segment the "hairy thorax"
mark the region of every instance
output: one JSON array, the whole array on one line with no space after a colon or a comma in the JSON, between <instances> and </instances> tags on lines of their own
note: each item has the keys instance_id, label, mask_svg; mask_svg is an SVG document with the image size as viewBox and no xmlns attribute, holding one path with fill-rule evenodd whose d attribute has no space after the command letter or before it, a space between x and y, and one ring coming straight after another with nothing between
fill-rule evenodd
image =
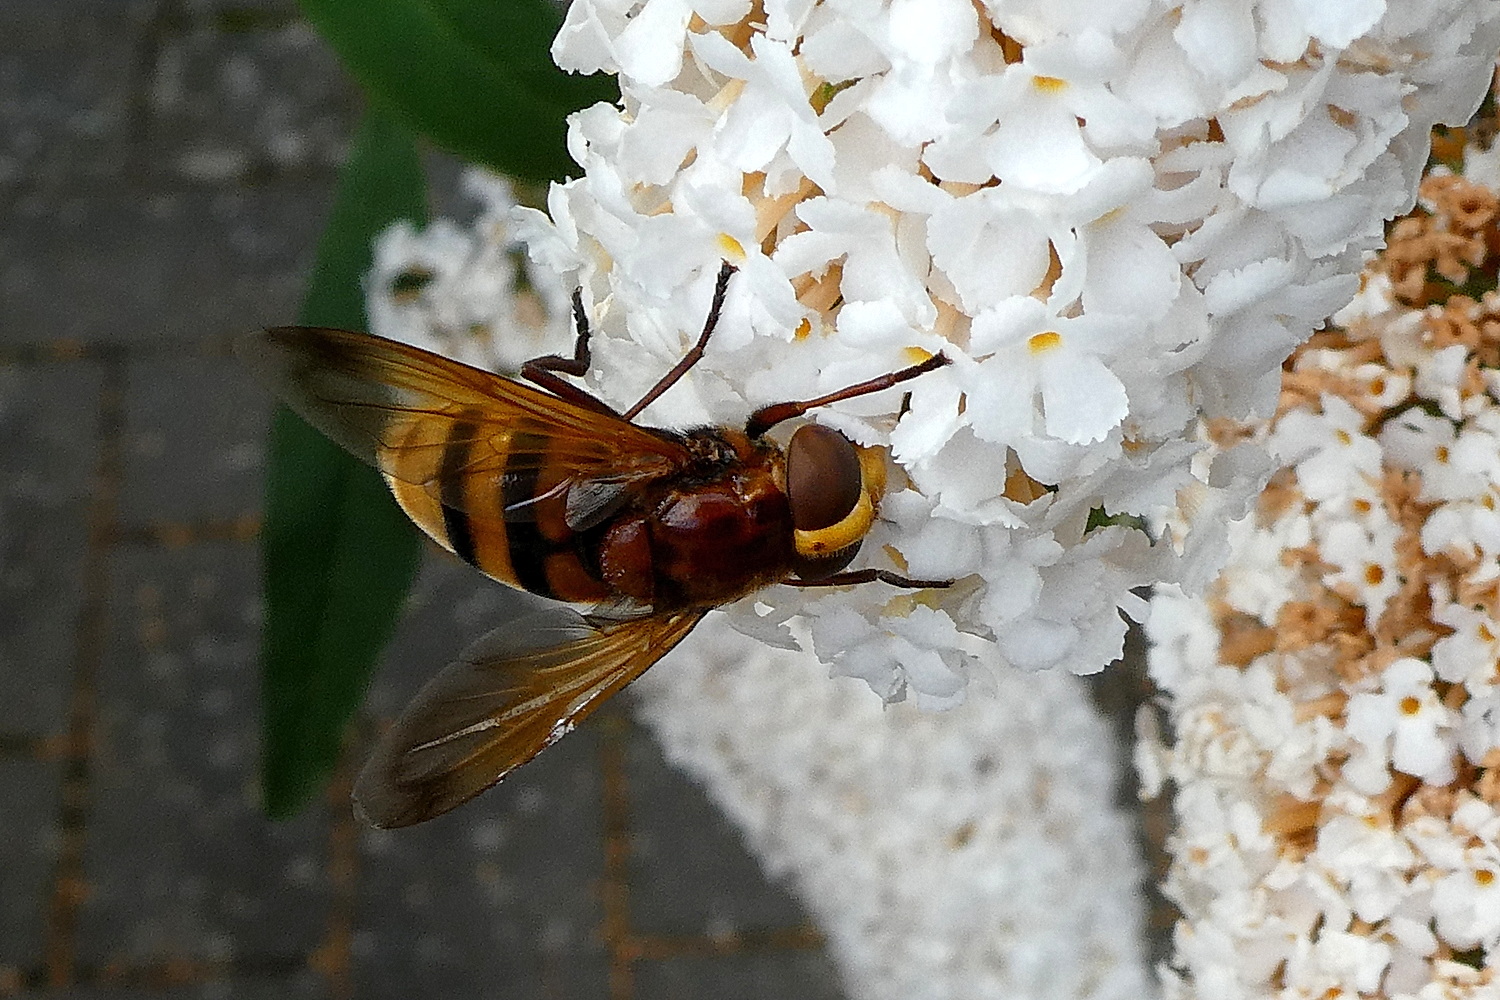
<instances>
[{"instance_id":1,"label":"hairy thorax","mask_svg":"<svg viewBox=\"0 0 1500 1000\"><path fill-rule=\"evenodd\" d=\"M686 474L652 490L633 510L617 519L604 539L600 566L607 581L620 592L659 608L719 605L788 576L793 563L791 520L784 485L783 458L774 445L753 442L741 432L712 428L690 432L685 438L696 460Z\"/></svg>"}]
</instances>

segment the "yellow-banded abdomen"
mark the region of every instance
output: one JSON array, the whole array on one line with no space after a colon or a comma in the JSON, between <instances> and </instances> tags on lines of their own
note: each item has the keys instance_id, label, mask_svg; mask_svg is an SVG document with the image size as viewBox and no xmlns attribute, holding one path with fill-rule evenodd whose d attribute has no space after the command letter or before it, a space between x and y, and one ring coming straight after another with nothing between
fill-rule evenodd
<instances>
[{"instance_id":1,"label":"yellow-banded abdomen","mask_svg":"<svg viewBox=\"0 0 1500 1000\"><path fill-rule=\"evenodd\" d=\"M444 547L498 581L547 597L577 603L599 602L611 597L611 589L602 579L591 546L593 531L576 532L568 526L568 490L576 475L569 461L550 446L555 439L541 422L522 419L502 428L486 423L460 417L444 427L414 421L406 437L383 462L385 478L399 504L422 530ZM493 471L498 453L500 472Z\"/></svg>"}]
</instances>

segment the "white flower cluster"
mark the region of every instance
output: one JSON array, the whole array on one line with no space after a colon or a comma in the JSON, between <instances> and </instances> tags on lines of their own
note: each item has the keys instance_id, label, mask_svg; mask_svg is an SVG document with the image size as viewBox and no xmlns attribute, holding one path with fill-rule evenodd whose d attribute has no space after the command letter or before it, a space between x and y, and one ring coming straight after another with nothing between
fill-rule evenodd
<instances>
[{"instance_id":1,"label":"white flower cluster","mask_svg":"<svg viewBox=\"0 0 1500 1000\"><path fill-rule=\"evenodd\" d=\"M1125 613L1143 611L1130 589L1162 578L1203 585L1223 559L1224 521L1243 512L1270 468L1248 445L1196 469L1202 419L1270 411L1285 355L1355 292L1361 254L1378 244L1384 220L1409 206L1435 118L1464 119L1487 82L1500 26L1500 4L1470 0L1122 0L1106 3L1047 0L575 0L553 52L564 68L619 73L624 107L594 106L573 118L569 145L585 176L551 189L548 215L528 212L520 234L558 287L581 286L596 327L593 390L613 404L630 405L681 357L702 325L721 257L738 266L717 333L688 379L646 410L643 420L669 426L739 422L759 404L813 397L943 351L954 363L897 389L811 414L863 444L890 446L893 483L859 564L959 582L947 591L897 595L881 584L830 593L776 587L734 610L744 630L787 643L786 620L805 613L818 655L890 698L951 705L981 663L1096 671L1121 652ZM1155 545L1145 532L1182 501L1186 534Z\"/></svg>"},{"instance_id":2,"label":"white flower cluster","mask_svg":"<svg viewBox=\"0 0 1500 1000\"><path fill-rule=\"evenodd\" d=\"M1500 294L1451 298L1423 309L1394 309L1387 272L1374 273L1345 330L1322 334L1297 355L1267 444L1287 469L1272 482L1255 516L1233 527L1233 558L1207 601L1165 594L1152 601L1152 676L1169 698L1174 745L1167 751L1146 742L1140 756L1149 783L1176 782L1178 820L1166 890L1181 908L1169 998L1364 997L1439 999L1500 997L1500 556ZM1440 209L1406 238L1398 225L1390 256L1427 259L1399 284L1420 295L1459 245L1492 287L1500 205L1493 193L1440 176L1423 185ZM1443 276L1462 286L1467 266Z\"/></svg>"},{"instance_id":3,"label":"white flower cluster","mask_svg":"<svg viewBox=\"0 0 1500 1000\"><path fill-rule=\"evenodd\" d=\"M1142 951L1142 869L1129 817L1115 806L1117 744L1081 681L1060 671L1035 676L1001 670L992 692L941 715L883 703L856 680L827 680L813 656L765 648L714 617L636 684L638 713L655 731L671 760L704 784L772 874L787 876L822 929L849 996L868 1000L1141 1000L1155 993Z\"/></svg>"},{"instance_id":4,"label":"white flower cluster","mask_svg":"<svg viewBox=\"0 0 1500 1000\"><path fill-rule=\"evenodd\" d=\"M1118 654L1133 587L1168 578L1199 589L1223 559L1225 521L1242 512L1269 468L1250 444L1203 462L1202 421L1268 406L1282 357L1352 292L1359 255L1379 238L1382 220L1406 206L1435 117L1463 117L1485 79L1499 19L1495 5L1457 0L1316 4L1238 0L1098 4L940 1L577 0L555 48L563 66L619 72L625 108L597 106L575 116L569 142L586 175L551 191L548 216L526 211L516 232L507 227L508 191L491 180L476 183L489 208L472 231L441 222L420 235L399 227L382 241L371 291L372 329L501 370L567 346L566 295L580 285L596 329L592 390L624 407L677 362L702 323L721 256L738 265L723 319L702 363L643 415L656 424L738 423L758 404L813 396L944 351L955 363L907 384L910 402L898 421L900 390L811 413L862 443L890 446L893 484L860 562L958 585L913 596L873 585L835 593L776 588L734 610L740 628L785 645L788 619L806 613L818 654L889 698L952 705L980 663L1095 671ZM1164 545L1139 530L1175 513L1181 530ZM519 279L517 236L535 261Z\"/></svg>"}]
</instances>

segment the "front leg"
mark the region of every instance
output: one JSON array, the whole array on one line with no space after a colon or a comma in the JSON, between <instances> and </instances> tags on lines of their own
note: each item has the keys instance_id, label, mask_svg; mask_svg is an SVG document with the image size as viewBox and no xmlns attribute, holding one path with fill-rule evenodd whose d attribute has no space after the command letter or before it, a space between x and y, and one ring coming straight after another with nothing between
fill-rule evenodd
<instances>
[{"instance_id":1,"label":"front leg","mask_svg":"<svg viewBox=\"0 0 1500 1000\"><path fill-rule=\"evenodd\" d=\"M520 369L520 375L567 401L590 410L618 416L618 412L580 387L562 378L556 372L579 377L586 375L591 362L591 354L589 346L590 328L583 302L581 288L576 288L572 297L573 310L577 334L573 358L557 355L542 356L525 362Z\"/></svg>"}]
</instances>

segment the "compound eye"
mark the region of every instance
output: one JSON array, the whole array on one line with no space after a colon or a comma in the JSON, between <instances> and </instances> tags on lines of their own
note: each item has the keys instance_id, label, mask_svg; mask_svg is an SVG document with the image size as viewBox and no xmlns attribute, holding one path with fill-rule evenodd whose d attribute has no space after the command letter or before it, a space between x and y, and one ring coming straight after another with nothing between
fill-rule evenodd
<instances>
[{"instance_id":1,"label":"compound eye","mask_svg":"<svg viewBox=\"0 0 1500 1000\"><path fill-rule=\"evenodd\" d=\"M810 424L801 427L794 433L787 450L787 490L794 527L800 532L815 532L837 525L855 510L864 494L859 457L854 445L839 432L820 425Z\"/></svg>"}]
</instances>

